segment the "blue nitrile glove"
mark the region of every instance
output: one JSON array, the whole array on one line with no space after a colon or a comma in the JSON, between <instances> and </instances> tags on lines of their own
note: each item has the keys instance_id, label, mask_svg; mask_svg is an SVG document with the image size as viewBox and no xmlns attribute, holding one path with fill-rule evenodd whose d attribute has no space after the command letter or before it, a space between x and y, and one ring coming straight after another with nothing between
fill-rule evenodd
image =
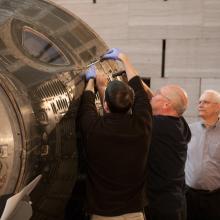
<instances>
[{"instance_id":1,"label":"blue nitrile glove","mask_svg":"<svg viewBox=\"0 0 220 220\"><path fill-rule=\"evenodd\" d=\"M91 65L87 71L85 73L86 78L87 82L88 80L93 78L94 80L96 77L96 70L94 65Z\"/></svg>"},{"instance_id":2,"label":"blue nitrile glove","mask_svg":"<svg viewBox=\"0 0 220 220\"><path fill-rule=\"evenodd\" d=\"M105 59L110 59L119 60L119 57L118 56L121 51L117 48L113 48L109 50L105 53L107 54L104 54L102 58Z\"/></svg>"}]
</instances>

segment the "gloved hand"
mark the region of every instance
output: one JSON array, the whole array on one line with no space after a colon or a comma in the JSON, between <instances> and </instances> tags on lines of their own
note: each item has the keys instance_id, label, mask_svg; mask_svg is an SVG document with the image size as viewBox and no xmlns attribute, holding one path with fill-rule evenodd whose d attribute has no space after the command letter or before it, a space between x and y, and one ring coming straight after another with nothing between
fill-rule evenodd
<instances>
[{"instance_id":1,"label":"gloved hand","mask_svg":"<svg viewBox=\"0 0 220 220\"><path fill-rule=\"evenodd\" d=\"M103 54L103 59L110 59L119 60L119 56L118 58L120 52L122 52L117 48L113 48L109 50L108 50L106 54L104 56Z\"/></svg>"},{"instance_id":2,"label":"gloved hand","mask_svg":"<svg viewBox=\"0 0 220 220\"><path fill-rule=\"evenodd\" d=\"M93 78L94 80L96 77L96 70L94 65L91 65L87 71L85 73L86 78L87 82L88 80Z\"/></svg>"}]
</instances>

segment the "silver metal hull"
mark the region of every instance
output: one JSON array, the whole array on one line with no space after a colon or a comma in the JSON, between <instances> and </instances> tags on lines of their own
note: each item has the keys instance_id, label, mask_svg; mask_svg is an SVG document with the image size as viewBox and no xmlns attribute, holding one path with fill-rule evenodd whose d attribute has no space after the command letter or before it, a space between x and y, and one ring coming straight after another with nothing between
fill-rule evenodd
<instances>
[{"instance_id":1,"label":"silver metal hull","mask_svg":"<svg viewBox=\"0 0 220 220\"><path fill-rule=\"evenodd\" d=\"M43 178L31 196L33 201L34 213L33 219L41 220L46 219L64 219L64 210L78 176L78 139L79 135L76 121L80 98L85 85L82 75L88 65L98 59L108 49L106 45L96 33L77 17L47 1L39 0L0 0L0 103L0 195L17 192L39 174L43 174ZM110 75L118 69L117 64L113 61L96 62L96 67Z\"/></svg>"}]
</instances>

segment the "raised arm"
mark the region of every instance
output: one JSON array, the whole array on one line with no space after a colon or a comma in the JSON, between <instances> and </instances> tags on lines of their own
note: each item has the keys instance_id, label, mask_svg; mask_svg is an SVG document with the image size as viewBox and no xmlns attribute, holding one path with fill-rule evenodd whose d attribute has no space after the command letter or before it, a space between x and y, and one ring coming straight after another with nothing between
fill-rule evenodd
<instances>
[{"instance_id":1,"label":"raised arm","mask_svg":"<svg viewBox=\"0 0 220 220\"><path fill-rule=\"evenodd\" d=\"M117 48L113 48L109 50L103 57L103 59L110 59L117 60L121 61L124 66L125 70L127 75L128 81L135 76L138 75L137 71L134 67L129 60L129 58Z\"/></svg>"},{"instance_id":2,"label":"raised arm","mask_svg":"<svg viewBox=\"0 0 220 220\"><path fill-rule=\"evenodd\" d=\"M139 114L147 116L148 119L151 114L151 107L149 101L153 94L149 87L146 85L144 83L140 78L137 71L132 64L127 56L123 53L117 48L112 48L102 57L105 59L112 59L121 61L124 66L127 76L129 85L132 87L135 93L135 100L133 108L133 112Z\"/></svg>"},{"instance_id":3,"label":"raised arm","mask_svg":"<svg viewBox=\"0 0 220 220\"><path fill-rule=\"evenodd\" d=\"M106 74L102 72L97 71L96 78L96 86L99 94L100 100L102 104L103 107L104 102L103 104L104 100L104 95L108 82L108 78Z\"/></svg>"},{"instance_id":4,"label":"raised arm","mask_svg":"<svg viewBox=\"0 0 220 220\"><path fill-rule=\"evenodd\" d=\"M112 48L102 57L105 59L112 59L121 61L123 64L127 75L128 81L138 74L137 70L135 68L130 61L128 57L117 48ZM142 82L143 87L145 91L148 95L149 99L151 99L153 95L153 93L151 89L141 80Z\"/></svg>"},{"instance_id":5,"label":"raised arm","mask_svg":"<svg viewBox=\"0 0 220 220\"><path fill-rule=\"evenodd\" d=\"M82 96L80 110L80 119L81 125L83 132L88 132L93 122L97 119L98 115L95 103L95 100L94 87L96 75L96 70L94 65L92 65L86 72L86 78L87 84L84 92Z\"/></svg>"}]
</instances>

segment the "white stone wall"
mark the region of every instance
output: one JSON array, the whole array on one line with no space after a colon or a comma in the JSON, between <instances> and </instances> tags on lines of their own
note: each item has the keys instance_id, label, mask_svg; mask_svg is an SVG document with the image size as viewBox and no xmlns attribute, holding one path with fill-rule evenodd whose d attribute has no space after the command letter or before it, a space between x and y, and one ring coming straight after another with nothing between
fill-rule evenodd
<instances>
[{"instance_id":1,"label":"white stone wall","mask_svg":"<svg viewBox=\"0 0 220 220\"><path fill-rule=\"evenodd\" d=\"M197 113L196 108L200 94L206 89L215 89L220 91L220 0L121 0L96 0L95 4L90 0L51 0L55 3L71 11L91 26L106 42L111 47L118 47L129 54L134 64L140 72L142 76L151 77L151 88L155 89L165 84L174 83L180 84L188 93L190 100L189 110L184 114L189 122L197 120ZM162 39L166 40L165 73L163 79L161 76L162 54Z\"/></svg>"}]
</instances>

